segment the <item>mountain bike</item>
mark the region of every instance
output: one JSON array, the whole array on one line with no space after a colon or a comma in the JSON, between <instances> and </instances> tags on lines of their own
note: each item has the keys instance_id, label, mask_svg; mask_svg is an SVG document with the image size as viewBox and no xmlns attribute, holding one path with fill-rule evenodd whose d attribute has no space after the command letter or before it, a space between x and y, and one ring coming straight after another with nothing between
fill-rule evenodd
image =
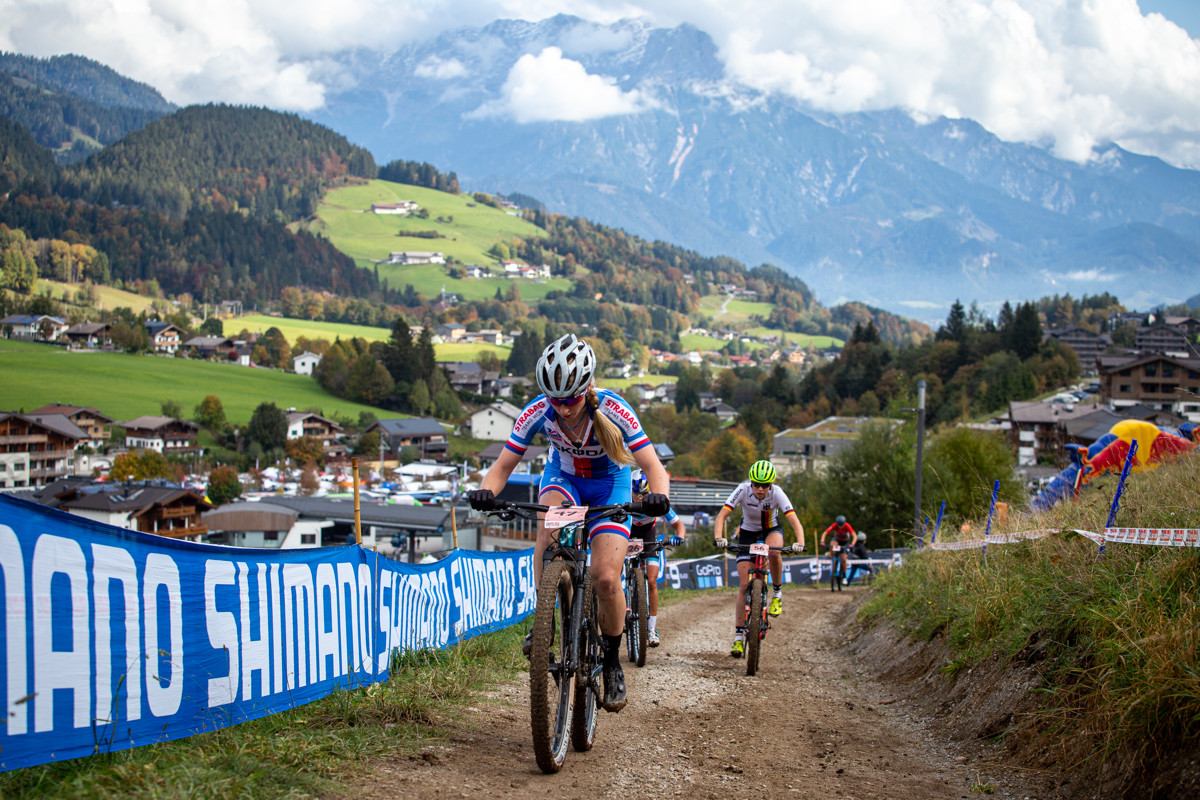
<instances>
[{"instance_id":1,"label":"mountain bike","mask_svg":"<svg viewBox=\"0 0 1200 800\"><path fill-rule=\"evenodd\" d=\"M544 505L496 500L496 508L488 513L506 521L518 516L534 521L543 512L553 539L544 552L542 576L538 586L530 655L530 717L535 759L544 773L554 773L561 769L569 742L578 753L590 750L595 739L599 705L603 693L601 641L598 619L598 605L588 567L588 526L595 521L608 518L618 522L643 510L640 503L594 507L578 506L549 507Z\"/></svg>"},{"instance_id":2,"label":"mountain bike","mask_svg":"<svg viewBox=\"0 0 1200 800\"><path fill-rule=\"evenodd\" d=\"M740 554L748 552L751 556L746 598L745 636L746 648L745 655L747 676L754 676L758 668L762 641L770 627L767 598L768 580L768 556L771 551L786 553L801 552L793 546L771 547L761 541L753 544L743 544L731 543L726 546L726 550Z\"/></svg>"},{"instance_id":3,"label":"mountain bike","mask_svg":"<svg viewBox=\"0 0 1200 800\"><path fill-rule=\"evenodd\" d=\"M630 538L624 564L624 580L626 603L625 635L628 660L639 667L645 666L649 642L649 619L648 608L649 586L646 568L647 562L657 557L659 551L669 547L663 542L646 543L642 539Z\"/></svg>"},{"instance_id":4,"label":"mountain bike","mask_svg":"<svg viewBox=\"0 0 1200 800\"><path fill-rule=\"evenodd\" d=\"M832 560L831 591L841 591L846 577L846 561L842 558L844 547L835 538L830 544L830 553Z\"/></svg>"}]
</instances>

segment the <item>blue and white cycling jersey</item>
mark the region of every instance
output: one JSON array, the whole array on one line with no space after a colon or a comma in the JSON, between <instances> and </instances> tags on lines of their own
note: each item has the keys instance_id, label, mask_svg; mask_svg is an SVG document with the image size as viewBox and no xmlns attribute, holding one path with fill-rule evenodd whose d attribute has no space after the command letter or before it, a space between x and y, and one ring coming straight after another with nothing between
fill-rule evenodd
<instances>
[{"instance_id":1,"label":"blue and white cycling jersey","mask_svg":"<svg viewBox=\"0 0 1200 800\"><path fill-rule=\"evenodd\" d=\"M544 395L540 395L527 405L520 415L506 444L506 448L522 456L538 432L543 433L551 447L550 464L555 466L564 475L583 478L597 478L614 475L628 468L609 458L595 435L592 417L588 414L586 427L580 445L575 444L560 423L557 412ZM616 424L622 433L625 445L634 453L651 444L635 412L625 400L611 391L598 390L599 405L595 413L602 413Z\"/></svg>"}]
</instances>

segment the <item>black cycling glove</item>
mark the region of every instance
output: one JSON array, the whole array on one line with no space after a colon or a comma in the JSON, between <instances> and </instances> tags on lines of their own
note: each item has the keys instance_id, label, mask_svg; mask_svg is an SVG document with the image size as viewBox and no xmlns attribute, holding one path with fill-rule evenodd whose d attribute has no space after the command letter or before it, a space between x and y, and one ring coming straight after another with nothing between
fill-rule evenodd
<instances>
[{"instance_id":1,"label":"black cycling glove","mask_svg":"<svg viewBox=\"0 0 1200 800\"><path fill-rule=\"evenodd\" d=\"M653 517L658 517L665 516L670 509L670 503L667 495L656 493L651 493L646 495L642 502L643 512L646 516Z\"/></svg>"},{"instance_id":2,"label":"black cycling glove","mask_svg":"<svg viewBox=\"0 0 1200 800\"><path fill-rule=\"evenodd\" d=\"M486 512L494 509L496 505L496 501L493 491L486 489L476 489L468 492L467 497L470 505L473 509Z\"/></svg>"}]
</instances>

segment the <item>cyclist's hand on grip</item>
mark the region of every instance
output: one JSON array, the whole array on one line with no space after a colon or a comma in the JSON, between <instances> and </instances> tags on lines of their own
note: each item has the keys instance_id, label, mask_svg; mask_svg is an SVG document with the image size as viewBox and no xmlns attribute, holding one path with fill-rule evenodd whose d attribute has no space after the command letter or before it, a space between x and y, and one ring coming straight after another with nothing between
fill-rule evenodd
<instances>
[{"instance_id":1,"label":"cyclist's hand on grip","mask_svg":"<svg viewBox=\"0 0 1200 800\"><path fill-rule=\"evenodd\" d=\"M665 516L670 509L670 505L669 500L666 495L657 493L650 493L642 500L643 512L646 516L653 517L658 517Z\"/></svg>"},{"instance_id":2,"label":"cyclist's hand on grip","mask_svg":"<svg viewBox=\"0 0 1200 800\"><path fill-rule=\"evenodd\" d=\"M715 546L719 549L725 549L728 545L728 540L724 538L718 538L714 540Z\"/></svg>"},{"instance_id":3,"label":"cyclist's hand on grip","mask_svg":"<svg viewBox=\"0 0 1200 800\"><path fill-rule=\"evenodd\" d=\"M682 545L684 541L683 537L677 535L673 535L668 538L668 545L672 547L676 547Z\"/></svg>"},{"instance_id":4,"label":"cyclist's hand on grip","mask_svg":"<svg viewBox=\"0 0 1200 800\"><path fill-rule=\"evenodd\" d=\"M496 506L496 501L493 491L486 489L476 489L468 492L467 497L470 505L473 509L481 511L492 511Z\"/></svg>"}]
</instances>

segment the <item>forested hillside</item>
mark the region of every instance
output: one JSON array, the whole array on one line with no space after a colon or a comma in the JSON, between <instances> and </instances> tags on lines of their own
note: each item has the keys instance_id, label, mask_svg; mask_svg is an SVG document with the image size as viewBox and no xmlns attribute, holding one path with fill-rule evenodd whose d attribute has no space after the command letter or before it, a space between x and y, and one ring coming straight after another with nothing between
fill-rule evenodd
<instances>
[{"instance_id":1,"label":"forested hillside","mask_svg":"<svg viewBox=\"0 0 1200 800\"><path fill-rule=\"evenodd\" d=\"M0 52L0 71L25 78L47 90L85 100L107 108L123 108L138 109L166 114L176 110L176 106L163 98L156 89L148 85L123 76L107 66L88 58L72 54L41 58L11 53Z\"/></svg>"},{"instance_id":2,"label":"forested hillside","mask_svg":"<svg viewBox=\"0 0 1200 800\"><path fill-rule=\"evenodd\" d=\"M0 115L0 197L7 195L18 183L28 180L48 186L54 181L57 173L53 157L47 149L38 144L30 132L23 126L18 123Z\"/></svg>"},{"instance_id":3,"label":"forested hillside","mask_svg":"<svg viewBox=\"0 0 1200 800\"><path fill-rule=\"evenodd\" d=\"M101 64L79 56L60 56L44 59L0 52L0 115L20 123L30 131L38 142L54 152L59 163L73 163L141 128L175 108L151 88L123 77Z\"/></svg>"},{"instance_id":4,"label":"forested hillside","mask_svg":"<svg viewBox=\"0 0 1200 800\"><path fill-rule=\"evenodd\" d=\"M256 217L289 221L312 213L323 191L351 177L374 178L377 169L370 153L328 129L291 115L258 108L211 105L189 107L156 121L63 173L59 194L105 205L117 202L181 219L193 208L220 212L242 210Z\"/></svg>"}]
</instances>

